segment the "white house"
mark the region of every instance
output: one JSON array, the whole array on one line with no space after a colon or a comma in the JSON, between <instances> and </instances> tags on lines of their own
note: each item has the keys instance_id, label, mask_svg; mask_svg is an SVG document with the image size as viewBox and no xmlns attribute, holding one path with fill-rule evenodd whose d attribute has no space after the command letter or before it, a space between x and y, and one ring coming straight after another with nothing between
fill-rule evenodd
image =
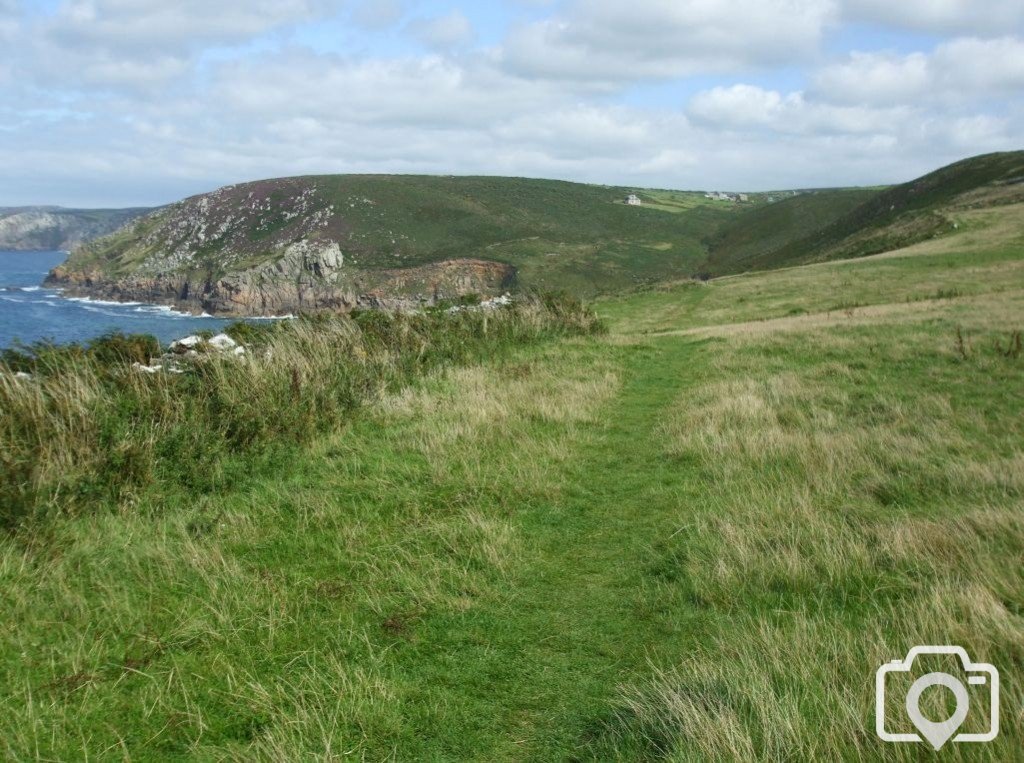
<instances>
[{"instance_id":1,"label":"white house","mask_svg":"<svg viewBox=\"0 0 1024 763\"><path fill-rule=\"evenodd\" d=\"M626 198L625 203L628 205L637 206L642 205L641 199L635 194L629 194Z\"/></svg>"}]
</instances>

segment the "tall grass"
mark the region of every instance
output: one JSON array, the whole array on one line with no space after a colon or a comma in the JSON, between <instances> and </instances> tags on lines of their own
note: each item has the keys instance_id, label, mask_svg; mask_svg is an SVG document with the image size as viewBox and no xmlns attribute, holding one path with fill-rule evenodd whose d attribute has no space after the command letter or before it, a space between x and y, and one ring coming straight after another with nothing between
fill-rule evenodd
<instances>
[{"instance_id":1,"label":"tall grass","mask_svg":"<svg viewBox=\"0 0 1024 763\"><path fill-rule=\"evenodd\" d=\"M970 318L979 351L963 355L948 342L949 324L808 330L799 335L736 336L717 343L713 369L668 412L660 428L667 459L701 477L701 507L687 506L675 533L653 553L652 572L663 591L673 591L707 626L680 660L653 663L651 675L622 688L602 754L677 760L920 760L913 745L880 746L873 733L874 669L917 644L959 644L1012 677L1022 666L1024 572L1019 562L1024 550L1024 452L1012 394L1022 380L1019 361L993 342L1016 317L1011 299L993 299ZM1002 738L989 747L966 745L942 751L952 759L1008 760L1019 747L1019 712L1004 714ZM1021 707L1021 687L1008 680L1003 687L1003 708ZM973 709L963 731L984 731L987 715ZM906 715L897 692L889 716L906 731Z\"/></svg>"},{"instance_id":2,"label":"tall grass","mask_svg":"<svg viewBox=\"0 0 1024 763\"><path fill-rule=\"evenodd\" d=\"M241 323L228 330L249 347L242 358L212 352L187 362L185 373L143 373L131 366L155 348L146 340L115 336L87 347L37 347L33 353L6 353L0 376L0 525L10 528L47 514L83 512L104 502L130 504L147 488L158 486L203 491L226 487L243 475L284 457L288 450L337 425L364 402L394 391L422 373L441 366L468 363L515 345L557 336L596 332L601 325L587 307L566 296L546 296L500 310L400 314L365 312L347 316L319 316L261 327ZM31 372L31 378L17 378L15 370Z\"/></svg>"}]
</instances>

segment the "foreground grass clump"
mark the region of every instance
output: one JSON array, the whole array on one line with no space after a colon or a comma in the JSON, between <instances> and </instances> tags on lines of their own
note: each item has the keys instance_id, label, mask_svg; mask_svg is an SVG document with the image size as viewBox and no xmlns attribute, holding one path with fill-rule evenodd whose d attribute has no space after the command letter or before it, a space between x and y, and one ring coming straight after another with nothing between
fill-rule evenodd
<instances>
[{"instance_id":1,"label":"foreground grass clump","mask_svg":"<svg viewBox=\"0 0 1024 763\"><path fill-rule=\"evenodd\" d=\"M102 501L129 502L150 486L163 484L194 491L221 489L284 451L338 425L347 412L429 370L451 364L463 364L524 343L552 337L593 332L601 327L589 310L569 297L552 296L498 310L398 314L365 311L351 316L320 316L262 326L239 324L229 331L249 346L244 359L207 353L188 363L184 373L141 373L130 364L147 361L158 349L151 338L111 335L84 347L37 346L30 352L7 352L0 370L0 485L0 525L10 527L40 513L80 511ZM30 373L32 378L18 378L14 372Z\"/></svg>"}]
</instances>

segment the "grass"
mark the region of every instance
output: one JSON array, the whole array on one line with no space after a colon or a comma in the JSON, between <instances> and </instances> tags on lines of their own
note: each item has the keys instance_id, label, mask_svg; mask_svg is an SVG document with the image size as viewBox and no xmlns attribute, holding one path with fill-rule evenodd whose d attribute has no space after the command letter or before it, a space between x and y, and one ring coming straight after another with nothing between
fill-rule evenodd
<instances>
[{"instance_id":1,"label":"grass","mask_svg":"<svg viewBox=\"0 0 1024 763\"><path fill-rule=\"evenodd\" d=\"M996 240L980 225L960 238L885 257L711 281L599 304L613 332L506 344L493 359L476 355L403 378L289 452L287 463L205 493L167 486L53 518L0 539L0 734L4 757L267 760L364 758L374 760L915 760L920 747L883 744L873 736L872 695L874 669L920 642L958 643L1003 675L1003 728L996 743L945 748L952 760L1011 760L1020 748L1023 662L1024 437L1015 394L1024 381L1024 358L1012 350L1022 327L1019 244L1004 230Z\"/></svg>"},{"instance_id":2,"label":"grass","mask_svg":"<svg viewBox=\"0 0 1024 763\"><path fill-rule=\"evenodd\" d=\"M515 267L506 285L524 292L568 290L578 296L615 295L691 277L763 270L881 253L954 234L961 217L977 210L1024 201L1018 178L1024 171L1024 152L1010 152L969 158L908 183L885 189L827 189L808 191L767 204L768 194L753 194L746 203L712 201L701 193L653 189L644 190L524 178L338 175L281 178L231 186L160 209L110 236L76 249L57 277L72 278L78 289L131 294L139 288L138 279L154 279L170 300L183 291L195 296L223 277L276 263L298 239L336 243L345 259L340 281L329 279L327 286L360 293L385 274L457 258L487 259ZM416 280L389 288L416 298L431 291ZM625 195L637 192L644 205L626 206ZM269 272L250 276L253 284L278 278ZM314 269L302 277L324 286Z\"/></svg>"},{"instance_id":3,"label":"grass","mask_svg":"<svg viewBox=\"0 0 1024 763\"><path fill-rule=\"evenodd\" d=\"M751 267L766 268L869 255L893 250L952 233L952 216L962 210L1022 200L1018 183L1024 168L1024 152L1016 151L982 155L948 165L918 179L878 193L837 219L748 262Z\"/></svg>"},{"instance_id":4,"label":"grass","mask_svg":"<svg viewBox=\"0 0 1024 763\"><path fill-rule=\"evenodd\" d=\"M899 249L952 234L961 213L994 206L1004 206L1024 200L1018 181L1024 170L1024 151L982 155L957 162L910 182L889 188L824 190L803 193L767 206L754 207L730 219L708 236L708 257L700 270L717 275L753 270L767 270L809 263L861 257Z\"/></svg>"},{"instance_id":5,"label":"grass","mask_svg":"<svg viewBox=\"0 0 1024 763\"><path fill-rule=\"evenodd\" d=\"M108 498L122 503L138 500L145 491L165 492L171 487L207 492L225 487L260 464L287 459L289 449L315 438L362 404L435 368L473 361L508 347L574 332L599 329L592 315L572 297L549 297L494 311L447 312L442 308L414 316L367 311L350 317L318 317L266 325L238 324L228 330L249 347L244 358L207 353L188 365L187 373L142 373L130 364L147 363L159 348L152 337L107 336L86 347L37 345L25 351L5 350L0 371L0 436L3 442L0 526L10 528L41 515L82 511ZM30 373L30 379L19 379L14 372Z\"/></svg>"},{"instance_id":6,"label":"grass","mask_svg":"<svg viewBox=\"0 0 1024 763\"><path fill-rule=\"evenodd\" d=\"M292 205L306 203L330 216L330 225L314 233L338 242L351 274L423 265L451 258L486 258L517 266L519 289L570 290L579 295L613 292L642 284L691 275L706 255L704 237L736 214L736 205L708 203L700 194L650 192L666 203L632 208L620 203L631 189L522 178L346 175L287 178L233 186L209 196L209 206L179 220L181 205L167 207L114 235L76 250L67 263L68 269L117 277L134 274L148 258L164 256L189 240L198 260L187 264L176 255L160 263L160 273L207 269L214 275L278 259L283 249L306 234L301 227L315 208L298 215ZM200 227L210 235L192 236Z\"/></svg>"},{"instance_id":7,"label":"grass","mask_svg":"<svg viewBox=\"0 0 1024 763\"><path fill-rule=\"evenodd\" d=\"M862 189L810 191L769 204L745 209L720 230L710 241L708 259L705 269L718 275L745 270L754 262L760 263L775 250L796 239L800 239L836 221L876 195L877 191Z\"/></svg>"},{"instance_id":8,"label":"grass","mask_svg":"<svg viewBox=\"0 0 1024 763\"><path fill-rule=\"evenodd\" d=\"M920 243L905 249L865 258L726 277L709 284L691 281L655 287L625 299L609 299L598 302L598 309L618 331L648 333L686 330L704 326L771 319L797 315L845 311L852 307L926 301L948 297L955 291L957 297L977 297L1004 290L1020 290L1022 267L1019 252L1024 240L1024 206L1012 205L994 209L961 213L965 228L955 236Z\"/></svg>"},{"instance_id":9,"label":"grass","mask_svg":"<svg viewBox=\"0 0 1024 763\"><path fill-rule=\"evenodd\" d=\"M676 602L675 617L701 621L693 651L678 661L657 661L650 676L622 687L616 714L598 748L600 757L662 755L672 759L808 759L882 756L870 722L873 710L872 668L920 643L959 643L1016 673L1022 667L1022 578L1010 559L1024 550L1022 429L1010 412L1008 391L1021 382L1022 368L993 351L994 341L1020 316L1018 305L996 296L970 320L970 330L987 350L964 361L955 350L953 321L940 318L927 324L815 329L792 334L715 341L713 361L666 415L661 431L667 457L700 475L702 499L679 516L678 531L658 548L651 565L664 585L658 599ZM1008 717L1001 745L974 753L989 760L1012 756L1020 719ZM1018 708L1024 698L1017 685L1006 683L1003 708ZM913 758L915 751L891 748L887 758ZM954 757L974 759L967 748Z\"/></svg>"}]
</instances>

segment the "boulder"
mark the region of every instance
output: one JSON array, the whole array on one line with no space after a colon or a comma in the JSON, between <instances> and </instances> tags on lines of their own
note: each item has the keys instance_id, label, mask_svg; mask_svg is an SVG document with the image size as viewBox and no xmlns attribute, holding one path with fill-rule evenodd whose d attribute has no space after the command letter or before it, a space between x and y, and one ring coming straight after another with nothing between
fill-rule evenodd
<instances>
[{"instance_id":1,"label":"boulder","mask_svg":"<svg viewBox=\"0 0 1024 763\"><path fill-rule=\"evenodd\" d=\"M220 351L235 350L238 346L236 341L226 334L220 333L209 339L207 343L212 347Z\"/></svg>"},{"instance_id":2,"label":"boulder","mask_svg":"<svg viewBox=\"0 0 1024 763\"><path fill-rule=\"evenodd\" d=\"M172 352L183 353L189 350L193 350L203 342L202 337L195 335L191 335L171 342L169 348Z\"/></svg>"}]
</instances>

